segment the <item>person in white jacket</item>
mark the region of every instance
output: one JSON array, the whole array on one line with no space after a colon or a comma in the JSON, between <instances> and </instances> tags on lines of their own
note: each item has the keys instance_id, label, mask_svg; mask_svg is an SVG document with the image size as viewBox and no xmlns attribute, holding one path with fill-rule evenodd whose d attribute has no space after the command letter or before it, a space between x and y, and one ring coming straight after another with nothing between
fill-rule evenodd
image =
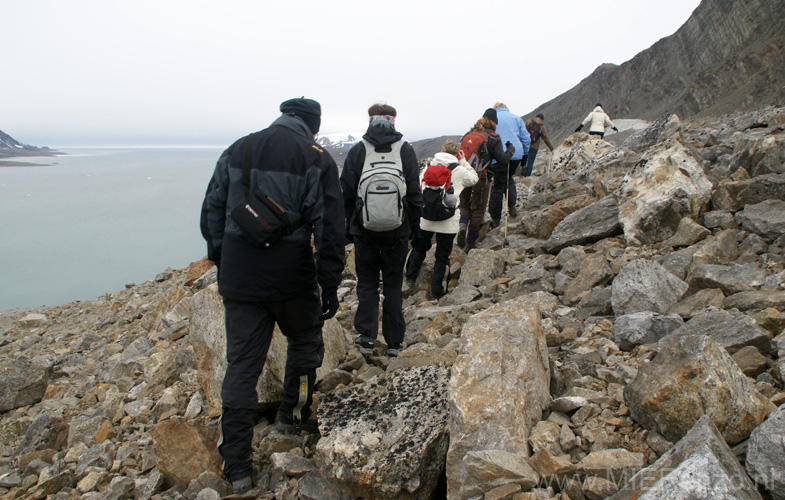
<instances>
[{"instance_id":1,"label":"person in white jacket","mask_svg":"<svg viewBox=\"0 0 785 500\"><path fill-rule=\"evenodd\" d=\"M434 298L439 298L446 293L449 276L449 258L452 251L454 239L459 229L460 212L455 209L455 214L445 220L429 220L425 217L421 217L419 234L414 238L412 250L406 264L406 278L411 287L416 280L426 255L431 246L434 235L436 240L435 261L431 286L431 292ZM430 166L454 167L451 174L451 184L454 191L451 195L457 200L464 189L475 185L479 179L477 172L466 160L458 144L452 141L447 141L440 152L435 155L429 166L421 172L421 184Z\"/></svg>"},{"instance_id":2,"label":"person in white jacket","mask_svg":"<svg viewBox=\"0 0 785 500\"><path fill-rule=\"evenodd\" d=\"M587 116L579 127L574 132L580 132L585 125L590 124L589 131L589 135L597 135L603 138L605 133L606 127L610 127L618 133L618 128L613 123L603 109L601 103L597 103L595 109Z\"/></svg>"}]
</instances>

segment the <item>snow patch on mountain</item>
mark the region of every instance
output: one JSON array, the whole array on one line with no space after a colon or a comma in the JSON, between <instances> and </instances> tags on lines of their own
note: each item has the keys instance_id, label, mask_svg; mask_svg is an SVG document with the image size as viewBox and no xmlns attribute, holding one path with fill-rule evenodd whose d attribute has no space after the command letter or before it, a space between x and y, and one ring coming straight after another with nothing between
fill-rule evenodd
<instances>
[{"instance_id":1,"label":"snow patch on mountain","mask_svg":"<svg viewBox=\"0 0 785 500\"><path fill-rule=\"evenodd\" d=\"M318 136L316 142L323 147L336 148L349 148L360 142L363 133L339 133L337 134L329 134Z\"/></svg>"}]
</instances>

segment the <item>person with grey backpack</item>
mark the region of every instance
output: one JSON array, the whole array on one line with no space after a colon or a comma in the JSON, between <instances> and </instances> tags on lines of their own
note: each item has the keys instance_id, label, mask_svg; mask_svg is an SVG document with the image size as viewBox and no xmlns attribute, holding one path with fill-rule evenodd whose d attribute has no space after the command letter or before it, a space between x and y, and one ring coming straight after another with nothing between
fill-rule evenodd
<instances>
[{"instance_id":1,"label":"person with grey backpack","mask_svg":"<svg viewBox=\"0 0 785 500\"><path fill-rule=\"evenodd\" d=\"M405 330L405 323L402 310L402 291L404 268L409 239L418 232L423 203L420 186L418 162L413 148L395 128L396 109L385 104L375 104L369 108L369 127L362 140L349 151L340 178L344 201L347 238L355 243L355 267L357 279L358 308L353 323L358 336L354 342L362 354L372 355L378 335L379 277L381 272L384 299L382 310L382 333L386 343L388 356L397 356L402 347Z\"/></svg>"}]
</instances>

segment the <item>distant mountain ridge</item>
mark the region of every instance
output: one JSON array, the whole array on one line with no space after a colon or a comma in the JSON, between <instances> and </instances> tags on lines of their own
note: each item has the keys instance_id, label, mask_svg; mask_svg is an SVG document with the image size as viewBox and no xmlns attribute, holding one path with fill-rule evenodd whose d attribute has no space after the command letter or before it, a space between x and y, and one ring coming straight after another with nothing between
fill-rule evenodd
<instances>
[{"instance_id":1,"label":"distant mountain ridge","mask_svg":"<svg viewBox=\"0 0 785 500\"><path fill-rule=\"evenodd\" d=\"M37 147L24 144L19 142L9 135L0 130L0 157L13 157L36 156L51 156L59 153L46 147Z\"/></svg>"},{"instance_id":2,"label":"distant mountain ridge","mask_svg":"<svg viewBox=\"0 0 785 500\"><path fill-rule=\"evenodd\" d=\"M782 23L785 18L785 0L751 0L744 2L729 0L703 0L690 17L674 34L661 40L621 65L603 64L572 89L541 105L524 116L529 118L540 112L544 113L552 138L559 141L574 131L597 102L601 102L612 119L627 118L654 120L667 113L675 113L682 118L719 115L755 109L768 105L781 105L785 100L785 34Z\"/></svg>"}]
</instances>

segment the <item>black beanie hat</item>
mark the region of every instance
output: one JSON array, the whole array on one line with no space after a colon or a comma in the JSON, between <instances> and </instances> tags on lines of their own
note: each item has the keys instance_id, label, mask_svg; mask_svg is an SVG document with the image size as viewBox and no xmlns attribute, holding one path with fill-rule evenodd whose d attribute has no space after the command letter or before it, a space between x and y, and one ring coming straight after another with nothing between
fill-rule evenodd
<instances>
[{"instance_id":1,"label":"black beanie hat","mask_svg":"<svg viewBox=\"0 0 785 500\"><path fill-rule=\"evenodd\" d=\"M486 117L493 121L494 123L498 123L497 114L497 113L496 109L491 108L487 108L489 109L486 109L482 117Z\"/></svg>"},{"instance_id":2,"label":"black beanie hat","mask_svg":"<svg viewBox=\"0 0 785 500\"><path fill-rule=\"evenodd\" d=\"M303 119L314 135L318 133L320 126L321 116L321 108L319 103L313 99L301 98L294 98L283 102L280 106L280 111L285 114L293 114Z\"/></svg>"},{"instance_id":3,"label":"black beanie hat","mask_svg":"<svg viewBox=\"0 0 785 500\"><path fill-rule=\"evenodd\" d=\"M603 107L601 103L598 102L596 105L597 107L601 107L601 108Z\"/></svg>"},{"instance_id":4,"label":"black beanie hat","mask_svg":"<svg viewBox=\"0 0 785 500\"><path fill-rule=\"evenodd\" d=\"M541 119L544 120L544 116L543 113L538 113L536 116L536 117Z\"/></svg>"}]
</instances>

